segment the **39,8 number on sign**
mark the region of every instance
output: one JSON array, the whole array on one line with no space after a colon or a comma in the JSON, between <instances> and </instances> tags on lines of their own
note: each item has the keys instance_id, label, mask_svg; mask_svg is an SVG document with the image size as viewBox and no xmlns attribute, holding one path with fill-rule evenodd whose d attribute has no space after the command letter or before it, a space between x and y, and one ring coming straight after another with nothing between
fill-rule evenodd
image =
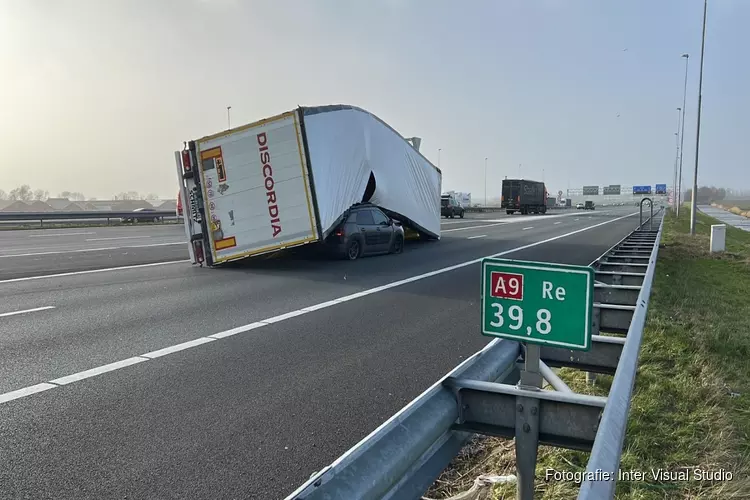
<instances>
[{"instance_id":1,"label":"39,8 number on sign","mask_svg":"<svg viewBox=\"0 0 750 500\"><path fill-rule=\"evenodd\" d=\"M503 327L506 323L508 328L518 331L522 329L524 324L524 311L522 307L518 305L513 305L504 310L503 304L495 302L490 305L494 310L494 320L490 322L490 326L497 328ZM540 309L536 311L536 321L534 326L537 334L546 335L552 331L551 318L551 312L546 309ZM533 333L531 326L526 326L525 334L529 336Z\"/></svg>"}]
</instances>

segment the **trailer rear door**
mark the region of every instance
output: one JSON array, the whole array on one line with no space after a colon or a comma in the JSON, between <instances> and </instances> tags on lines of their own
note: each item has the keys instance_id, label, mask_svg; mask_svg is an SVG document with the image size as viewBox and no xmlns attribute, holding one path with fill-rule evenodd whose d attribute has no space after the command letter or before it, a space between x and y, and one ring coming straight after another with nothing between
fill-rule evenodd
<instances>
[{"instance_id":1,"label":"trailer rear door","mask_svg":"<svg viewBox=\"0 0 750 500\"><path fill-rule=\"evenodd\" d=\"M214 264L252 255L264 253L317 241L319 236L308 169L298 114L294 111L207 137L196 141L196 157L200 174L203 200L209 238L206 242L210 248Z\"/></svg>"}]
</instances>

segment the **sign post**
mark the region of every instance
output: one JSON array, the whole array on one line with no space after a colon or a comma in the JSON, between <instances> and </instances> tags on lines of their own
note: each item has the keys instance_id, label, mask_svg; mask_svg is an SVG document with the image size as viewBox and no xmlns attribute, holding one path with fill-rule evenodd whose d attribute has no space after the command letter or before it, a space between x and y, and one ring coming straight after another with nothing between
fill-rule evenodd
<instances>
[{"instance_id":1,"label":"sign post","mask_svg":"<svg viewBox=\"0 0 750 500\"><path fill-rule=\"evenodd\" d=\"M579 350L591 350L594 283L594 270L590 267L488 258L482 260L482 334L522 342L524 346L524 367L520 373L519 388L528 391L541 391L543 380L540 370L540 345ZM539 401L538 397L518 395L516 403L515 431L517 474L517 498L524 500L533 498L539 436Z\"/></svg>"}]
</instances>

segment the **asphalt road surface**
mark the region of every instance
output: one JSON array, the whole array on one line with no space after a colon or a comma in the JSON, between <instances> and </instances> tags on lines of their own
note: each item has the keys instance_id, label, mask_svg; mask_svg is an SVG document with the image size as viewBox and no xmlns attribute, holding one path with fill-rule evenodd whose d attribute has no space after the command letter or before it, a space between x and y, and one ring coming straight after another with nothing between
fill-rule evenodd
<instances>
[{"instance_id":1,"label":"asphalt road surface","mask_svg":"<svg viewBox=\"0 0 750 500\"><path fill-rule=\"evenodd\" d=\"M0 280L55 273L62 273L150 263L183 260L189 258L183 225L157 225L135 226L100 228L84 228L0 231ZM525 217L493 213L467 214L465 219L444 219L441 226L450 233L463 231L467 227L485 224L496 224L504 221L517 223L523 221ZM546 217L558 217L561 212Z\"/></svg>"},{"instance_id":2,"label":"asphalt road surface","mask_svg":"<svg viewBox=\"0 0 750 500\"><path fill-rule=\"evenodd\" d=\"M470 219L444 221L442 241L408 244L403 254L336 262L300 250L275 259L250 261L219 269L198 268L183 262L150 262L137 267L42 277L33 268L28 276L0 279L0 490L2 498L271 499L284 497L315 472L331 462L461 361L485 345L489 339L479 334L479 258L499 254L511 258L587 265L636 227L638 217L630 207L609 210L524 217L488 215Z\"/></svg>"},{"instance_id":3,"label":"asphalt road surface","mask_svg":"<svg viewBox=\"0 0 750 500\"><path fill-rule=\"evenodd\" d=\"M184 226L175 224L104 228L100 227L59 229L0 231L0 280L18 277L85 270L184 259L188 257Z\"/></svg>"}]
</instances>

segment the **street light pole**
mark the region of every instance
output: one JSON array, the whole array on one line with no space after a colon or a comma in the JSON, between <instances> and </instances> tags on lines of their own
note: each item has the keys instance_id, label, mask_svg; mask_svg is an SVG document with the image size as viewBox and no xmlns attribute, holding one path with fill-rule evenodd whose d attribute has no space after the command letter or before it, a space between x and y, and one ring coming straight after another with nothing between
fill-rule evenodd
<instances>
[{"instance_id":1,"label":"street light pole","mask_svg":"<svg viewBox=\"0 0 750 500\"><path fill-rule=\"evenodd\" d=\"M486 156L485 159L484 176L485 192L484 196L485 202L485 206L488 206L487 191L487 162L488 158Z\"/></svg>"},{"instance_id":2,"label":"street light pole","mask_svg":"<svg viewBox=\"0 0 750 500\"><path fill-rule=\"evenodd\" d=\"M438 168L440 169L441 152L441 148L438 148Z\"/></svg>"},{"instance_id":3,"label":"street light pole","mask_svg":"<svg viewBox=\"0 0 750 500\"><path fill-rule=\"evenodd\" d=\"M231 129L230 112L231 106L227 106L227 114L228 130Z\"/></svg>"},{"instance_id":4,"label":"street light pole","mask_svg":"<svg viewBox=\"0 0 750 500\"><path fill-rule=\"evenodd\" d=\"M675 132L676 144L676 152L674 164L673 183L673 208L676 212L677 204L675 192L677 190L678 168L678 163L680 152L680 138L679 134L680 128L680 113L683 108L677 108L677 132Z\"/></svg>"},{"instance_id":5,"label":"street light pole","mask_svg":"<svg viewBox=\"0 0 750 500\"><path fill-rule=\"evenodd\" d=\"M702 84L704 60L705 39L706 31L707 0L704 0L704 7L702 33L699 78L696 136L695 161L693 185L691 199L690 235L695 235L695 229L696 221L698 181L697 182L699 159L700 127L701 119L702 95Z\"/></svg>"},{"instance_id":6,"label":"street light pole","mask_svg":"<svg viewBox=\"0 0 750 500\"><path fill-rule=\"evenodd\" d=\"M682 120L680 147L679 170L677 188L677 203L676 214L678 218L681 204L682 186L682 171L684 148L684 133L685 121L686 99L687 84L688 72L689 54L686 53L680 56L686 58L685 67L684 92L683 93Z\"/></svg>"}]
</instances>

